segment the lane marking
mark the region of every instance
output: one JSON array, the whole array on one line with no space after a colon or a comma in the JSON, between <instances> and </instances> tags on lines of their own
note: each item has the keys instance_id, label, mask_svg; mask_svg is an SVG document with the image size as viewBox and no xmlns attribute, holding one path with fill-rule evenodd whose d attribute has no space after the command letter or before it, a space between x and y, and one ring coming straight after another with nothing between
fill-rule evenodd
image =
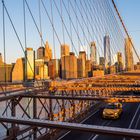
<instances>
[{"instance_id":1,"label":"lane marking","mask_svg":"<svg viewBox=\"0 0 140 140\"><path fill-rule=\"evenodd\" d=\"M140 105L138 105L138 106L132 119L130 124L128 128L132 128L131 127L137 114L140 108ZM125 136L123 139L124 140L126 140ZM132 137L130 140L134 140Z\"/></svg>"},{"instance_id":2,"label":"lane marking","mask_svg":"<svg viewBox=\"0 0 140 140\"><path fill-rule=\"evenodd\" d=\"M94 134L94 135L92 135L88 140L92 139L92 140L94 140L100 136L96 134L96 135ZM106 123L100 125L106 126L105 125L107 126L110 125L112 123L112 120L108 122L107 124ZM95 136L94 135L95 135ZM94 136L94 137L93 137Z\"/></svg>"},{"instance_id":3,"label":"lane marking","mask_svg":"<svg viewBox=\"0 0 140 140\"><path fill-rule=\"evenodd\" d=\"M140 108L140 104L139 104L134 115L128 128L131 128L135 118L136 118L136 116Z\"/></svg>"},{"instance_id":4,"label":"lane marking","mask_svg":"<svg viewBox=\"0 0 140 140\"><path fill-rule=\"evenodd\" d=\"M136 129L137 129L139 121L140 121L140 114L139 117L136 123L135 128Z\"/></svg>"},{"instance_id":5,"label":"lane marking","mask_svg":"<svg viewBox=\"0 0 140 140\"><path fill-rule=\"evenodd\" d=\"M99 109L98 109L90 115L82 121L79 123L83 123L84 122L94 115L101 110ZM72 131L69 131L63 135L56 140L60 140L70 133ZM97 104L96 102L95 106Z\"/></svg>"},{"instance_id":6,"label":"lane marking","mask_svg":"<svg viewBox=\"0 0 140 140\"><path fill-rule=\"evenodd\" d=\"M92 138L93 134L90 138L91 138L93 139L91 140L95 140L101 135L96 135ZM107 124L105 125L107 125L111 124L112 120ZM125 104L123 107L125 107L127 105ZM89 140L90 140L90 139L89 138Z\"/></svg>"}]
</instances>

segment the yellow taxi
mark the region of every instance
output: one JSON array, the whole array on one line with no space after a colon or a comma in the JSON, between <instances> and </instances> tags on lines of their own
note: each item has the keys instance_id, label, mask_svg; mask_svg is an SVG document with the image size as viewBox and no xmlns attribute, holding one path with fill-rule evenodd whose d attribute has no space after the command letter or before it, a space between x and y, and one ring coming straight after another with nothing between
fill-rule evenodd
<instances>
[{"instance_id":1,"label":"yellow taxi","mask_svg":"<svg viewBox=\"0 0 140 140\"><path fill-rule=\"evenodd\" d=\"M102 117L104 118L115 119L119 118L121 114L123 109L122 108L122 104L120 103L109 103L103 110Z\"/></svg>"}]
</instances>

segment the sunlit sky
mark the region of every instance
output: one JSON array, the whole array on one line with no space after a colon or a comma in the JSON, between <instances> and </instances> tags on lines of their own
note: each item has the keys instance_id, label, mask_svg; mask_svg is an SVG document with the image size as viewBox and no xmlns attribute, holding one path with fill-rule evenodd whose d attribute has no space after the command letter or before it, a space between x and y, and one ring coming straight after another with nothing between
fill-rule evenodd
<instances>
[{"instance_id":1,"label":"sunlit sky","mask_svg":"<svg viewBox=\"0 0 140 140\"><path fill-rule=\"evenodd\" d=\"M140 50L140 4L140 0L115 0L117 6L120 12L126 26L133 40L135 46L139 54ZM23 53L16 38L12 28L7 17L6 16L5 22L6 20L6 50L7 54L6 55L7 61L8 63L15 62L16 58L19 57L23 56ZM23 17L22 0L5 0L5 2L9 11L10 15L13 20L14 24L23 43L24 44L23 24ZM40 42L39 37L33 23L32 19L27 17L31 17L30 16L28 12L26 13L27 19L27 28L28 26L27 35L27 41L28 47L33 47L35 50L40 44ZM2 28L2 4L0 0L0 18L1 16L0 23L0 51L3 55L3 47ZM43 36L45 40L53 40L52 39L52 29L47 29L47 26L44 21L42 24L44 24L43 27L44 34ZM36 2L37 4L37 0L32 0L28 0L29 4L32 5L32 9L33 13L36 13L36 17L38 18L38 14L36 10L38 8ZM56 25L55 23L56 28L60 28L58 24L57 26L57 14L55 17ZM43 16L42 20L48 22L48 18L47 20L46 17ZM48 2L51 0L45 0ZM61 53L57 51L56 53ZM50 6L47 7L50 8ZM51 39L50 38L51 35Z\"/></svg>"},{"instance_id":2,"label":"sunlit sky","mask_svg":"<svg viewBox=\"0 0 140 140\"><path fill-rule=\"evenodd\" d=\"M122 17L131 37L133 40L133 42L138 52L138 53L140 57L140 13L139 15L140 11L140 0L115 0L117 6L120 12Z\"/></svg>"}]
</instances>

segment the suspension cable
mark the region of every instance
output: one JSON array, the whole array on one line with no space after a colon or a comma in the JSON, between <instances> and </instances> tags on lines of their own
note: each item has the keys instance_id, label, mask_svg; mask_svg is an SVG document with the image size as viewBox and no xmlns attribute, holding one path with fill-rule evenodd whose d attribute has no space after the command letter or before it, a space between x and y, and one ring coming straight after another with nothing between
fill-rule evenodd
<instances>
[{"instance_id":1,"label":"suspension cable","mask_svg":"<svg viewBox=\"0 0 140 140\"><path fill-rule=\"evenodd\" d=\"M52 36L53 40L53 50L54 54L53 52L54 58L55 59L56 59L56 55L55 46L55 33L53 28L52 26L53 38ZM50 0L51 12L51 16L52 24L54 25L53 11L53 9L52 0Z\"/></svg>"},{"instance_id":2,"label":"suspension cable","mask_svg":"<svg viewBox=\"0 0 140 140\"><path fill-rule=\"evenodd\" d=\"M63 25L64 20L63 13L62 4L62 0L60 0L60 11L61 9L60 13L62 18L61 17L62 30L63 40L64 45L65 43L65 37L64 24Z\"/></svg>"},{"instance_id":3,"label":"suspension cable","mask_svg":"<svg viewBox=\"0 0 140 140\"><path fill-rule=\"evenodd\" d=\"M112 0L112 3L118 16L121 23L128 38L130 42L137 57L140 62L140 58L137 52L131 39L126 27L121 16L115 3L114 0Z\"/></svg>"},{"instance_id":4,"label":"suspension cable","mask_svg":"<svg viewBox=\"0 0 140 140\"><path fill-rule=\"evenodd\" d=\"M38 5L39 15L39 19L40 29L40 33L41 39L42 37L42 23L41 10L40 0L38 0ZM41 46L42 48L42 38L41 41L40 44L41 42Z\"/></svg>"},{"instance_id":5,"label":"suspension cable","mask_svg":"<svg viewBox=\"0 0 140 140\"><path fill-rule=\"evenodd\" d=\"M5 17L4 4L4 0L2 0L2 4L3 10L2 9L3 13L3 43L4 57L4 78L5 86L5 90L3 91L6 91L6 84L7 80L6 69L6 43L5 39L6 41L5 32Z\"/></svg>"}]
</instances>

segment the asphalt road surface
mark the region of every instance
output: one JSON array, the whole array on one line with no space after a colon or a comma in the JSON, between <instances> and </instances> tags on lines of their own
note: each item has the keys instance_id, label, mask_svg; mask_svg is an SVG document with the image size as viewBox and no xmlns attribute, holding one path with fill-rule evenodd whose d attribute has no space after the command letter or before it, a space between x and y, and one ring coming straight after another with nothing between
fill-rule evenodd
<instances>
[{"instance_id":1,"label":"asphalt road surface","mask_svg":"<svg viewBox=\"0 0 140 140\"><path fill-rule=\"evenodd\" d=\"M85 124L107 126L116 127L127 128L136 129L140 129L140 103L127 103L123 104L123 112L119 119L115 120L103 119L101 115L101 109L95 112L90 116L83 122ZM77 131L70 131L64 135L58 139L61 140L134 140L134 139L119 137L111 136L99 135L90 133L86 133Z\"/></svg>"}]
</instances>

